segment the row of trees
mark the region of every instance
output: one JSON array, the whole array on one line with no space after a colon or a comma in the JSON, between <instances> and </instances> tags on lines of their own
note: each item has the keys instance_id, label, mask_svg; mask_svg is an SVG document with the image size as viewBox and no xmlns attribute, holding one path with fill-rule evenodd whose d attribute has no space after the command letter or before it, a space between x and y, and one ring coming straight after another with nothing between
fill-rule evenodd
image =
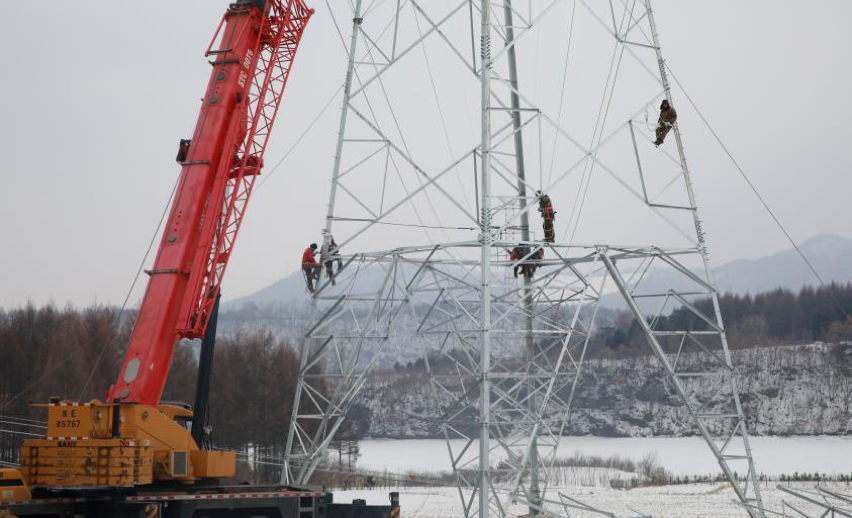
<instances>
[{"instance_id":1,"label":"row of trees","mask_svg":"<svg viewBox=\"0 0 852 518\"><path fill-rule=\"evenodd\" d=\"M30 402L43 403L52 395L79 401L102 398L115 377L135 319L134 312L119 313L115 308L102 306L79 309L49 305L37 308L31 304L11 310L0 310L0 460L16 461L18 441L28 433L41 433L38 422L21 421L20 418L44 421L44 410L29 407ZM255 461L251 475L260 482L276 479L288 428L297 377L298 357L291 345L264 329L236 330L218 338L209 410L215 445L235 449ZM781 289L752 296L724 295L719 300L733 346L746 346L802 340L852 341L852 322L837 305L852 308L852 283L817 289L806 288L797 293ZM197 342L179 343L163 399L193 402L197 370ZM626 313L617 317L614 324L599 331L593 339L593 349L640 354L646 352L645 338L637 322ZM332 448L337 454L329 467L349 469L358 456L356 438L362 430L353 429L351 436L338 438ZM688 310L680 309L663 318L659 328L700 330L705 324ZM423 359L408 365L397 365L397 371L423 371ZM706 313L713 312L709 300L699 300L695 304ZM443 363L436 358L431 363L440 371ZM847 354L847 349L838 349L838 354Z\"/></svg>"},{"instance_id":2,"label":"row of trees","mask_svg":"<svg viewBox=\"0 0 852 518\"><path fill-rule=\"evenodd\" d=\"M852 283L842 284L832 283L825 287L804 287L797 294L784 288L752 295L723 294L719 299L721 310L731 346L738 347L819 340L833 342L852 340L852 320L844 308L852 308ZM596 338L603 345L611 349L645 347L645 337L640 325L626 312L617 316L614 324L601 330ZM668 315L659 318L657 330L708 330L707 324L687 308L678 308ZM702 299L695 302L695 306L702 312L712 318L713 310L711 299Z\"/></svg>"},{"instance_id":3,"label":"row of trees","mask_svg":"<svg viewBox=\"0 0 852 518\"><path fill-rule=\"evenodd\" d=\"M44 410L30 407L30 402L45 403L51 395L77 401L103 399L107 388L114 382L131 329L133 313L120 317L115 309L101 306L79 310L69 307L59 309L51 305L38 308L29 305L0 313L0 432L0 460L11 462L16 460L19 441L30 433L42 433L37 421L45 421ZM298 366L297 353L286 342L276 339L269 331L259 330L234 333L217 339L209 412L214 444L242 452L241 458L253 460L254 471L241 470L241 474L262 481L276 480L280 468L271 459L281 459L292 409ZM197 370L197 343L183 340L176 350L163 401L193 402Z\"/></svg>"}]
</instances>

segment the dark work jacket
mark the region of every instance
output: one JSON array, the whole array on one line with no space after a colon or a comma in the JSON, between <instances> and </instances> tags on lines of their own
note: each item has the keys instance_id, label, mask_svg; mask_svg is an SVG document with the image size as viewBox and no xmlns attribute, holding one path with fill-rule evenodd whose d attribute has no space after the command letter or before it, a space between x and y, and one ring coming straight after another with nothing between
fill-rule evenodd
<instances>
[{"instance_id":1,"label":"dark work jacket","mask_svg":"<svg viewBox=\"0 0 852 518\"><path fill-rule=\"evenodd\" d=\"M659 118L660 123L674 124L677 119L677 111L671 106L667 109L661 110Z\"/></svg>"}]
</instances>

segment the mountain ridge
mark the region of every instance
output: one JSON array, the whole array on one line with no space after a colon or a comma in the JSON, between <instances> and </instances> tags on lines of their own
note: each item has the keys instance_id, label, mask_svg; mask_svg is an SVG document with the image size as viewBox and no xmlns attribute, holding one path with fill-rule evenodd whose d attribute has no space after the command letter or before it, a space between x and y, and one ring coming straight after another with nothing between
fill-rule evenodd
<instances>
[{"instance_id":1,"label":"mountain ridge","mask_svg":"<svg viewBox=\"0 0 852 518\"><path fill-rule=\"evenodd\" d=\"M815 285L819 282L795 250L792 248L754 259L735 259L713 269L717 288L721 292L729 292L743 295L783 288L796 291L807 285ZM852 282L852 239L834 234L818 234L801 243L799 247L825 282ZM308 300L302 270L298 270L251 294L223 302L223 308L227 310L239 308L247 303L263 304L270 303L290 303L302 298ZM674 282L666 271L658 270L651 274L647 282L659 285L668 289ZM605 306L620 307L624 303L612 293L601 300ZM371 278L363 279L364 284L371 284Z\"/></svg>"}]
</instances>

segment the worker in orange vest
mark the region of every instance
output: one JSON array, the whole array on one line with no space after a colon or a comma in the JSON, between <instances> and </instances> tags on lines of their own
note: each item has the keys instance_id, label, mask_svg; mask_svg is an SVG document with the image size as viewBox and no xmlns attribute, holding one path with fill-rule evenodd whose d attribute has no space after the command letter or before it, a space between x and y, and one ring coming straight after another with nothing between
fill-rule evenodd
<instances>
[{"instance_id":1,"label":"worker in orange vest","mask_svg":"<svg viewBox=\"0 0 852 518\"><path fill-rule=\"evenodd\" d=\"M317 243L313 243L303 252L302 261L302 269L306 278L306 281L309 292L314 293L314 280L318 281L321 270L320 264L316 261L315 254L317 247Z\"/></svg>"},{"instance_id":2,"label":"worker in orange vest","mask_svg":"<svg viewBox=\"0 0 852 518\"><path fill-rule=\"evenodd\" d=\"M552 202L548 195L544 194L540 191L536 191L536 195L538 196L539 206L538 210L543 218L544 242L555 242L555 231L553 222L554 222L556 213L553 209Z\"/></svg>"}]
</instances>

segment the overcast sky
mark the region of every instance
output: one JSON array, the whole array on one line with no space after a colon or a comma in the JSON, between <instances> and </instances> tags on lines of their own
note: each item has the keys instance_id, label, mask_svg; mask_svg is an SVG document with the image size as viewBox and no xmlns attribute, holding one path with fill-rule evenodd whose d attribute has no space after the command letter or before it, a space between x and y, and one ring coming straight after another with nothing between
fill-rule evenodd
<instances>
[{"instance_id":1,"label":"overcast sky","mask_svg":"<svg viewBox=\"0 0 852 518\"><path fill-rule=\"evenodd\" d=\"M191 135L210 68L202 54L228 1L198 0L145 2L8 2L0 19L0 40L6 59L0 87L0 151L2 155L0 306L15 306L26 302L121 303L150 241L179 168L174 161L178 140ZM852 94L852 1L820 0L815 2L654 0L667 62L798 242L823 232L852 236ZM340 107L339 97L253 198L225 283L225 293L232 298L254 292L296 269L304 245L318 239L325 214ZM789 247L691 111L678 109L714 262L761 256ZM317 12L304 37L265 163L276 164L339 88L344 76L344 52L325 2L313 0ZM550 29L520 46L522 79L544 103L562 77L566 19L572 3L568 0L554 12ZM429 52L437 76L452 76L455 65L433 45ZM348 24L348 1L328 0L341 24ZM607 228L592 224L584 228L592 239ZM397 245L377 238L367 244L385 249ZM431 113L422 99L407 103ZM134 304L143 293L139 289L130 300ZM450 86L439 83L436 88L443 93Z\"/></svg>"}]
</instances>

